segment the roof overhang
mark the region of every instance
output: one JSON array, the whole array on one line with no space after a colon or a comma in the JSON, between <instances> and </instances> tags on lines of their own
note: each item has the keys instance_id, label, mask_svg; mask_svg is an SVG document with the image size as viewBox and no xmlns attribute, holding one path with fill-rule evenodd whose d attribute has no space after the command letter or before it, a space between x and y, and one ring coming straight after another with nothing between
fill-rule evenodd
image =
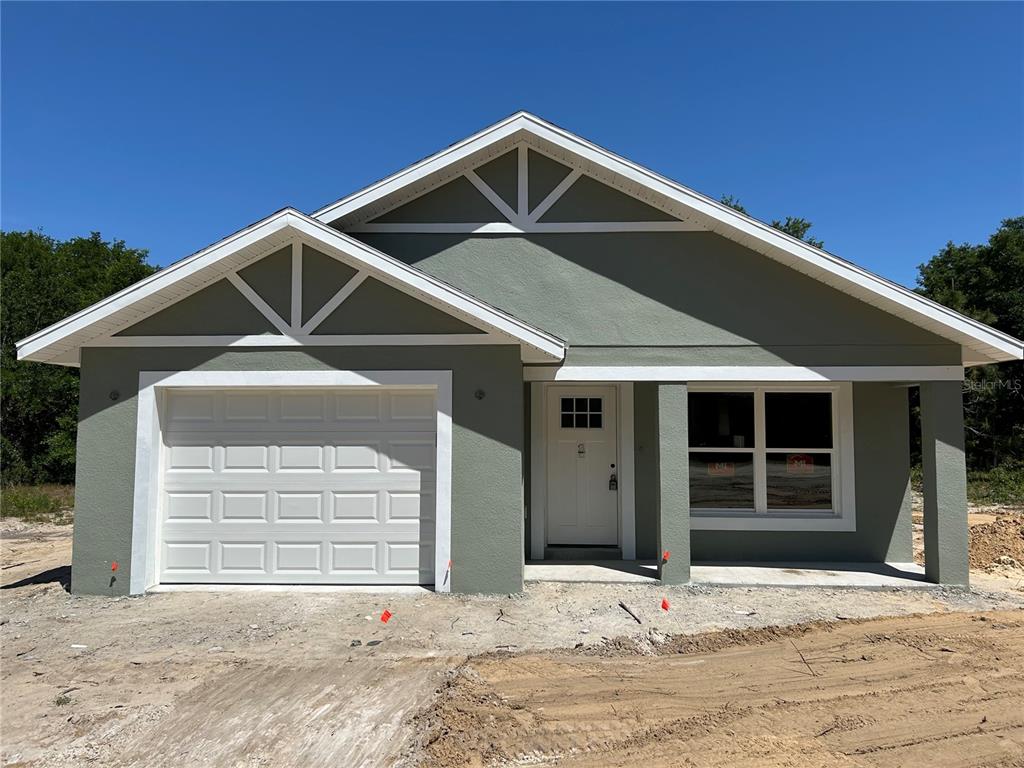
<instances>
[{"instance_id":1,"label":"roof overhang","mask_svg":"<svg viewBox=\"0 0 1024 768\"><path fill-rule=\"evenodd\" d=\"M847 294L961 345L964 366L1024 359L1024 342L935 302L845 260L784 233L764 223L615 154L531 114L521 111L494 125L364 189L316 211L311 217L343 230L358 226L403 202L436 187L523 142L584 171L595 178L662 209L680 219L733 240Z\"/></svg>"},{"instance_id":2,"label":"roof overhang","mask_svg":"<svg viewBox=\"0 0 1024 768\"><path fill-rule=\"evenodd\" d=\"M81 347L96 345L138 321L293 241L295 237L326 253L487 332L504 343L519 343L524 362L557 362L564 359L566 343L414 267L408 265L298 211L288 207L160 271L91 306L17 342L18 359L77 366ZM274 336L267 336L267 346L277 346ZM291 346L295 339L281 337Z\"/></svg>"}]
</instances>

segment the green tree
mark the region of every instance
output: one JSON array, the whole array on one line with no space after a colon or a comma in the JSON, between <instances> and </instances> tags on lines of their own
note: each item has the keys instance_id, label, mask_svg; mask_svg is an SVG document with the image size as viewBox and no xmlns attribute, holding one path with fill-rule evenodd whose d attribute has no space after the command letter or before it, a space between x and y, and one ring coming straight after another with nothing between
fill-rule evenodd
<instances>
[{"instance_id":1,"label":"green tree","mask_svg":"<svg viewBox=\"0 0 1024 768\"><path fill-rule=\"evenodd\" d=\"M920 265L917 291L929 298L1018 338L1024 337L1024 216L1005 220L985 244L978 245L949 243L927 263ZM990 468L1007 461L1015 462L1024 461L1024 362L968 368L965 384L965 423L968 460L973 469Z\"/></svg>"},{"instance_id":2,"label":"green tree","mask_svg":"<svg viewBox=\"0 0 1024 768\"><path fill-rule=\"evenodd\" d=\"M99 233L60 242L38 232L0 232L0 418L0 458L4 483L73 482L78 403L78 369L16 360L15 342L66 317L153 273L156 269L147 263L147 251L128 248L123 241L104 242Z\"/></svg>"},{"instance_id":3,"label":"green tree","mask_svg":"<svg viewBox=\"0 0 1024 768\"><path fill-rule=\"evenodd\" d=\"M771 221L770 225L777 229L818 248L824 248L824 241L808 235L809 231L814 224L802 218L787 216L783 222L777 219ZM720 202L744 214L750 215L737 198L731 195L725 195L720 198Z\"/></svg>"}]
</instances>

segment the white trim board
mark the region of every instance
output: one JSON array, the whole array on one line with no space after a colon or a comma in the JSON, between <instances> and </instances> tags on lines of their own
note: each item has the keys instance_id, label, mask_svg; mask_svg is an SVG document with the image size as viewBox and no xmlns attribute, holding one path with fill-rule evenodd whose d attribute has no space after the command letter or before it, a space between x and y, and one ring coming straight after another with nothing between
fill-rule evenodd
<instances>
[{"instance_id":1,"label":"white trim board","mask_svg":"<svg viewBox=\"0 0 1024 768\"><path fill-rule=\"evenodd\" d=\"M484 333L434 334L329 335L281 335L271 334L232 336L114 336L90 342L84 347L285 347L308 346L458 346L511 344L507 337Z\"/></svg>"},{"instance_id":2,"label":"white trim board","mask_svg":"<svg viewBox=\"0 0 1024 768\"><path fill-rule=\"evenodd\" d=\"M471 223L370 223L355 225L346 231L358 233L457 233L480 234L566 233L706 231L706 227L690 222L676 221L628 222L577 222L547 223L526 221L517 223L493 222Z\"/></svg>"},{"instance_id":3,"label":"white trim board","mask_svg":"<svg viewBox=\"0 0 1024 768\"><path fill-rule=\"evenodd\" d=\"M742 244L859 299L956 342L971 351L963 357L971 364L1024 358L1024 342L930 300L910 290L778 230L526 112L521 111L381 181L318 210L312 216L321 221L338 223L341 227L359 223L360 212L372 211L390 196L399 194L405 189L418 189L421 194L493 155L488 152L496 148L506 151L518 143L521 159L525 153L520 142L526 142L543 153L579 167L597 179L686 221L695 221L710 230Z\"/></svg>"},{"instance_id":4,"label":"white trim board","mask_svg":"<svg viewBox=\"0 0 1024 768\"><path fill-rule=\"evenodd\" d=\"M905 382L933 381L963 381L965 369L961 366L859 366L837 367L761 366L524 366L524 382L555 381L561 382L584 381L701 381L724 382L736 381L755 382L773 381L812 382L847 381Z\"/></svg>"},{"instance_id":5,"label":"white trim board","mask_svg":"<svg viewBox=\"0 0 1024 768\"><path fill-rule=\"evenodd\" d=\"M387 255L293 209L286 209L117 293L19 342L18 359L64 362L81 347L97 339L110 336L160 308L229 274L258 256L291 243L296 238L414 297L431 304L486 331L503 335L515 340L522 346L524 362L560 360L564 358L565 342L469 295L434 277Z\"/></svg>"},{"instance_id":6,"label":"white trim board","mask_svg":"<svg viewBox=\"0 0 1024 768\"><path fill-rule=\"evenodd\" d=\"M159 416L160 403L167 388L279 388L284 389L394 386L421 387L435 391L437 402L436 435L436 509L434 589L440 592L449 592L448 563L451 557L452 423L452 371L140 371L139 381L132 531L131 570L129 588L130 594L140 594L158 584L160 451L163 440Z\"/></svg>"}]
</instances>

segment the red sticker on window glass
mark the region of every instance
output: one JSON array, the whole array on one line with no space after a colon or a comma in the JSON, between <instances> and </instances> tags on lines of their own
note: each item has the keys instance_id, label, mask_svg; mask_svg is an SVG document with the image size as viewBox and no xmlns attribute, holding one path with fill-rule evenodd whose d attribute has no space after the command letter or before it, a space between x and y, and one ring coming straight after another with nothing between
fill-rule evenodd
<instances>
[{"instance_id":1,"label":"red sticker on window glass","mask_svg":"<svg viewBox=\"0 0 1024 768\"><path fill-rule=\"evenodd\" d=\"M814 463L813 456L808 454L787 454L786 463L786 470L788 474L809 474L814 472Z\"/></svg>"},{"instance_id":2,"label":"red sticker on window glass","mask_svg":"<svg viewBox=\"0 0 1024 768\"><path fill-rule=\"evenodd\" d=\"M719 477L731 477L735 475L735 462L708 462L707 469L708 476Z\"/></svg>"}]
</instances>

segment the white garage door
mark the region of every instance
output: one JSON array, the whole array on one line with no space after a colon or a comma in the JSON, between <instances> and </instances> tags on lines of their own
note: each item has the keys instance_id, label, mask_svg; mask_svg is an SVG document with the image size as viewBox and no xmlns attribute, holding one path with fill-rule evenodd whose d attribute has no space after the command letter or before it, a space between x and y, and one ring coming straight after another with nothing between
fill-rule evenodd
<instances>
[{"instance_id":1,"label":"white garage door","mask_svg":"<svg viewBox=\"0 0 1024 768\"><path fill-rule=\"evenodd\" d=\"M164 437L161 503L160 581L164 583L413 584L434 582L435 458L436 404L433 389L375 388L318 390L168 390L161 417Z\"/></svg>"}]
</instances>

